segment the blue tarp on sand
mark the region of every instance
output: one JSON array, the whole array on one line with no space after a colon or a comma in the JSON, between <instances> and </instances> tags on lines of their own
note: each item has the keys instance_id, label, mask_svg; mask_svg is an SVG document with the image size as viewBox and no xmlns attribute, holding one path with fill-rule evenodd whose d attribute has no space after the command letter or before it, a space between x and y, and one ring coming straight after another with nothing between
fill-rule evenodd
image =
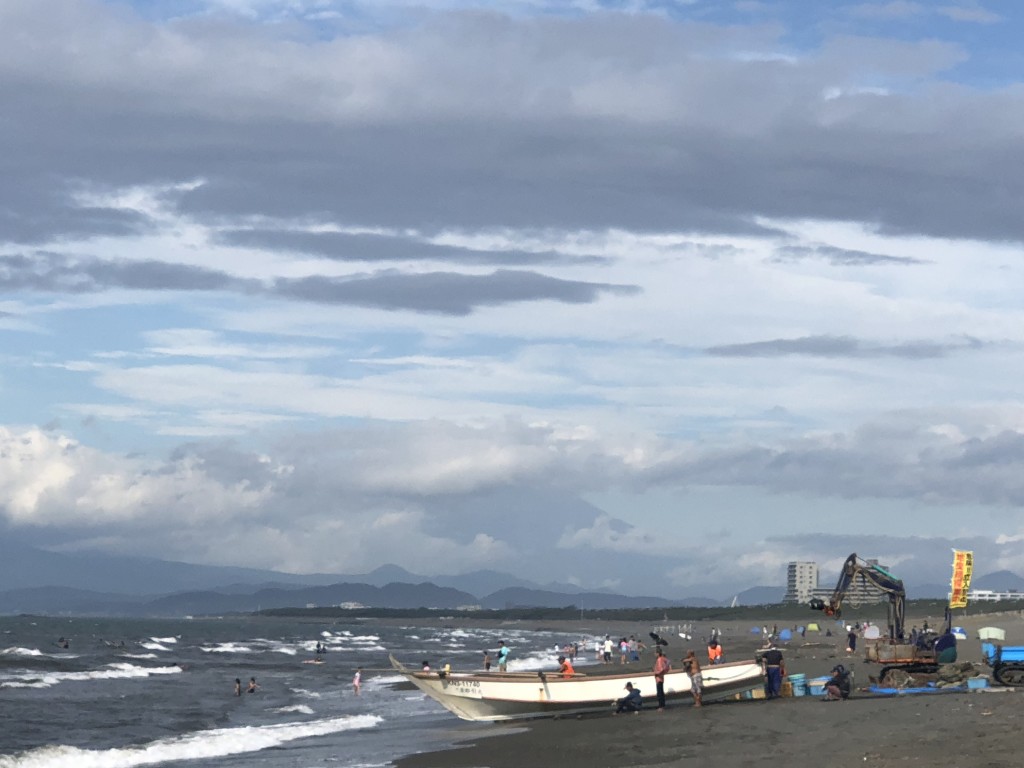
<instances>
[{"instance_id":1,"label":"blue tarp on sand","mask_svg":"<svg viewBox=\"0 0 1024 768\"><path fill-rule=\"evenodd\" d=\"M925 693L933 694L937 693L958 692L963 692L969 690L964 686L950 686L941 688L934 686L911 688L887 688L876 686L871 686L867 689L872 693L886 695L916 694Z\"/></svg>"}]
</instances>

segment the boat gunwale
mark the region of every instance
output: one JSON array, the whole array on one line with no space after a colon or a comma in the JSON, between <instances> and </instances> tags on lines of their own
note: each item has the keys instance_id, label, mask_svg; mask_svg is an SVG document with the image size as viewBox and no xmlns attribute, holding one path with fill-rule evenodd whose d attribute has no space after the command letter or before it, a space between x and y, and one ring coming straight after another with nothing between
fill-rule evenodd
<instances>
[{"instance_id":1,"label":"boat gunwale","mask_svg":"<svg viewBox=\"0 0 1024 768\"><path fill-rule=\"evenodd\" d=\"M527 682L542 680L547 683L566 682L617 680L629 680L654 676L653 670L647 669L624 672L610 672L606 674L589 674L578 671L569 676L564 676L557 670L548 671L544 670L513 672L493 672L485 671L463 672L428 671L399 669L402 674L424 680L466 680L516 682ZM759 662L753 661L736 661L713 665L707 665L701 668L701 673L706 679L710 673L717 669L760 666ZM670 669L663 674L667 677L689 674L683 669Z\"/></svg>"}]
</instances>

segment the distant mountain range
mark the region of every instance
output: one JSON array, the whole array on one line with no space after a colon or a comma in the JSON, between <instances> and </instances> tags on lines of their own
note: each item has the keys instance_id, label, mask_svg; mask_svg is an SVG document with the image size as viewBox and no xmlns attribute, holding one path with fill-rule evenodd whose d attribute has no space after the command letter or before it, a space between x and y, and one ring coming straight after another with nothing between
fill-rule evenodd
<instances>
[{"instance_id":1,"label":"distant mountain range","mask_svg":"<svg viewBox=\"0 0 1024 768\"><path fill-rule=\"evenodd\" d=\"M457 575L428 577L411 573L396 565L386 565L364 574L291 574L255 569L194 565L150 559L89 554L62 554L5 542L0 545L0 613L174 616L219 614L277 608L358 604L369 607L453 609L470 606L493 610L521 607L575 607L585 610L621 608L706 607L781 603L784 587L754 586L725 601L694 595L673 598L625 595L601 590L586 591L569 584L539 584L499 571L483 570ZM1007 570L975 578L976 588L1024 591L1024 578ZM907 588L910 599L946 597L947 585L920 585Z\"/></svg>"}]
</instances>

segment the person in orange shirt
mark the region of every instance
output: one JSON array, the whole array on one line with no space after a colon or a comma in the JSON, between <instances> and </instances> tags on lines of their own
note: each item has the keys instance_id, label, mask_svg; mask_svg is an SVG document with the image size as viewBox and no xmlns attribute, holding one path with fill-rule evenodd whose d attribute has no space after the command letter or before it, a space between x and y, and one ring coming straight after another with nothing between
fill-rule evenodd
<instances>
[{"instance_id":1,"label":"person in orange shirt","mask_svg":"<svg viewBox=\"0 0 1024 768\"><path fill-rule=\"evenodd\" d=\"M562 677L571 677L575 674L573 666L565 656L559 656L558 661L560 665L559 671Z\"/></svg>"},{"instance_id":2,"label":"person in orange shirt","mask_svg":"<svg viewBox=\"0 0 1024 768\"><path fill-rule=\"evenodd\" d=\"M723 663L723 651L722 647L717 640L713 639L708 643L708 660L711 665Z\"/></svg>"}]
</instances>

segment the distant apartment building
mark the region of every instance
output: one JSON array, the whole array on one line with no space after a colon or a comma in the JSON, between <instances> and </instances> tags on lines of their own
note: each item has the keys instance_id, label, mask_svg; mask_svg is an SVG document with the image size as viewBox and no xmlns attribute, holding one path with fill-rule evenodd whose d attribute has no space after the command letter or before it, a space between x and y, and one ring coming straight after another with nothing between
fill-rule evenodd
<instances>
[{"instance_id":1,"label":"distant apartment building","mask_svg":"<svg viewBox=\"0 0 1024 768\"><path fill-rule=\"evenodd\" d=\"M814 595L818 587L818 565L814 562L789 562L787 569L787 588L783 599L783 603L808 603Z\"/></svg>"},{"instance_id":2,"label":"distant apartment building","mask_svg":"<svg viewBox=\"0 0 1024 768\"><path fill-rule=\"evenodd\" d=\"M787 589L783 601L787 603L807 604L813 597L827 601L833 596L835 586L819 587L819 569L816 562L789 562L787 569ZM847 589L843 598L844 604L852 608L860 604L882 602L888 599L886 593L861 576L857 576ZM887 570L887 566L880 566L877 560L866 560L868 564ZM835 575L835 584L840 580L838 571Z\"/></svg>"}]
</instances>

